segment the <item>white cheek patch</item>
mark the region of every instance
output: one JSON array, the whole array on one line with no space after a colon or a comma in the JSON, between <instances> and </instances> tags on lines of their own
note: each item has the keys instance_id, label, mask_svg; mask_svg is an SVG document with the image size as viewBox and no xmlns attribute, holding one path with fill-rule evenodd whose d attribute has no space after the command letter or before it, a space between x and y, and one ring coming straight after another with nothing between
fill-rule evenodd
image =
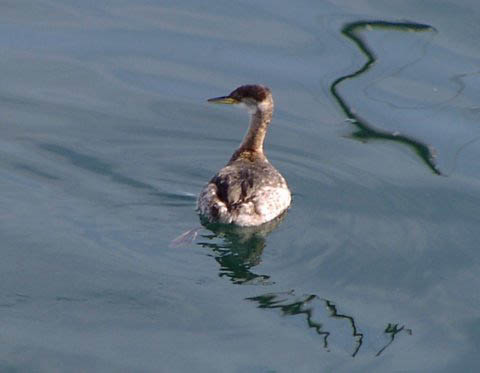
<instances>
[{"instance_id":1,"label":"white cheek patch","mask_svg":"<svg viewBox=\"0 0 480 373\"><path fill-rule=\"evenodd\" d=\"M253 114L257 111L257 107L253 105L246 104L245 102L241 102L237 105L240 107L247 109L250 114Z\"/></svg>"}]
</instances>

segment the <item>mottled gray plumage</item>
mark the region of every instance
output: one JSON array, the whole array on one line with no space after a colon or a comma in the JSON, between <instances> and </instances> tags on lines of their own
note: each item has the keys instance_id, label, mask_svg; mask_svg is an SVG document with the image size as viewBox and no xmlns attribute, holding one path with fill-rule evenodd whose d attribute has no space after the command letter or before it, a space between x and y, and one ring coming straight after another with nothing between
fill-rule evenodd
<instances>
[{"instance_id":1,"label":"mottled gray plumage","mask_svg":"<svg viewBox=\"0 0 480 373\"><path fill-rule=\"evenodd\" d=\"M270 221L284 212L291 203L291 195L286 182L282 176L269 162L263 152L263 145L268 126L271 120L273 111L273 99L269 89L259 85L246 85L236 89L230 95L209 100L214 102L245 105L251 113L251 119L249 129L239 148L233 154L228 164L215 175L200 193L197 204L200 214L210 222L231 223L242 226L254 226Z\"/></svg>"}]
</instances>

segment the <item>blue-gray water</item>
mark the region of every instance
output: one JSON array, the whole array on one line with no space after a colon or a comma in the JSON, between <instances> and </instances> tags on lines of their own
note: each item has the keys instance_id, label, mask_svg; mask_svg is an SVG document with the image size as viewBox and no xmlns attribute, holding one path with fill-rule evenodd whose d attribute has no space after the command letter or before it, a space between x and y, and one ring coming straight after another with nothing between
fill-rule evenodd
<instances>
[{"instance_id":1,"label":"blue-gray water","mask_svg":"<svg viewBox=\"0 0 480 373\"><path fill-rule=\"evenodd\" d=\"M9 0L0 2L0 370L14 372L96 371L195 372L370 372L407 371L430 372L475 371L480 363L480 254L479 249L480 159L480 50L478 44L480 7L476 1L261 1L137 1ZM172 248L171 241L183 232L200 226L194 202L200 188L228 159L244 133L248 116L238 109L207 105L206 98L222 95L245 83L266 83L273 91L277 108L266 145L269 160L283 173L295 195L293 205L285 219L268 235L243 236L200 229L195 242Z\"/></svg>"}]
</instances>

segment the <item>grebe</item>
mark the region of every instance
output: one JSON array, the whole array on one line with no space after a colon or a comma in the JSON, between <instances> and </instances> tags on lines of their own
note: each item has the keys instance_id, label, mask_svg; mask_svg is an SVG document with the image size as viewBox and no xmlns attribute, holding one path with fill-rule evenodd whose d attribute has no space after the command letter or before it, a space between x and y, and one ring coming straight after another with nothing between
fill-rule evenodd
<instances>
[{"instance_id":1,"label":"grebe","mask_svg":"<svg viewBox=\"0 0 480 373\"><path fill-rule=\"evenodd\" d=\"M208 102L223 104L236 104L246 107L251 114L250 124L247 132L240 146L233 154L227 165L218 172L202 190L197 201L197 208L202 217L211 223L233 224L240 226L256 226L271 221L283 213L289 206L291 202L291 193L284 178L270 163L264 154L263 147L265 136L273 114L273 99L269 88L259 85L245 85L236 89L227 96L209 99Z\"/></svg>"}]
</instances>

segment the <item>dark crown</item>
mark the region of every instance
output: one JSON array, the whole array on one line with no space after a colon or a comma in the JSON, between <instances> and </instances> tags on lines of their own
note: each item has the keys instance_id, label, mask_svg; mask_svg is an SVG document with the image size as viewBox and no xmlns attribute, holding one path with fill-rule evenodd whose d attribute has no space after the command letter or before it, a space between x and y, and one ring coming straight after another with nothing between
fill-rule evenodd
<instances>
[{"instance_id":1,"label":"dark crown","mask_svg":"<svg viewBox=\"0 0 480 373\"><path fill-rule=\"evenodd\" d=\"M229 97L236 99L240 101L246 98L250 98L256 100L257 102L261 102L267 98L271 94L269 88L261 85L245 85L239 87L230 93Z\"/></svg>"}]
</instances>

